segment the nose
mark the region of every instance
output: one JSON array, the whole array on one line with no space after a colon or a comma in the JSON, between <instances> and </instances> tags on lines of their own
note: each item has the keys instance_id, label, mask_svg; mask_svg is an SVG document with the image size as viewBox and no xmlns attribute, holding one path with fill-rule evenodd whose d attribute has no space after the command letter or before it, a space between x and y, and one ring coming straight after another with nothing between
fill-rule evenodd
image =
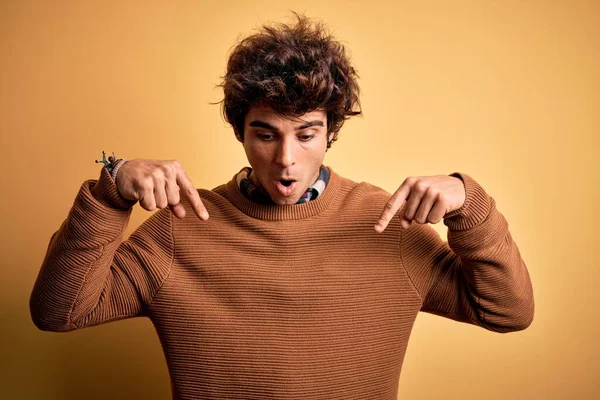
<instances>
[{"instance_id":1,"label":"nose","mask_svg":"<svg viewBox=\"0 0 600 400\"><path fill-rule=\"evenodd\" d=\"M282 139L278 147L277 152L276 161L281 167L286 168L293 166L295 163L295 151L294 144L293 140L286 139Z\"/></svg>"}]
</instances>

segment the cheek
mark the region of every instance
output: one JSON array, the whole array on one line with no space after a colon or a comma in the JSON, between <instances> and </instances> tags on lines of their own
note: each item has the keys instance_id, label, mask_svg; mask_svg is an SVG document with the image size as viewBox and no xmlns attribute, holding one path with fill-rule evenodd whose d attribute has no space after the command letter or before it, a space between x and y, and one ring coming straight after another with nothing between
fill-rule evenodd
<instances>
[{"instance_id":1,"label":"cheek","mask_svg":"<svg viewBox=\"0 0 600 400\"><path fill-rule=\"evenodd\" d=\"M321 162L325 156L326 150L326 142L322 141L316 142L316 141L308 145L303 147L303 152L306 158L307 159L313 162Z\"/></svg>"},{"instance_id":2,"label":"cheek","mask_svg":"<svg viewBox=\"0 0 600 400\"><path fill-rule=\"evenodd\" d=\"M248 159L251 164L256 165L268 164L270 159L270 154L268 150L265 146L255 145L245 145L245 151Z\"/></svg>"}]
</instances>

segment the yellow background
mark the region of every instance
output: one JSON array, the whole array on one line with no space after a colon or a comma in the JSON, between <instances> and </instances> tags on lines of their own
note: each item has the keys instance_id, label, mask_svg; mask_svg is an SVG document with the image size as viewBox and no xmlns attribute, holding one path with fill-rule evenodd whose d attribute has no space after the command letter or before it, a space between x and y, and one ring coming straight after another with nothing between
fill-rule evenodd
<instances>
[{"instance_id":1,"label":"yellow background","mask_svg":"<svg viewBox=\"0 0 600 400\"><path fill-rule=\"evenodd\" d=\"M338 172L357 181L366 180L391 192L408 176L465 172L472 176L495 198L528 265L535 292L536 316L529 330L505 335L421 313L413 330L400 381L400 399L588 399L600 397L599 295L599 225L600 1L312 1L198 1L160 2L80 1L4 1L0 2L0 53L1 211L0 346L0 397L4 399L93 399L170 398L169 376L158 339L148 319L134 319L63 334L37 331L29 317L28 298L51 236L65 218L82 181L99 177L101 151L114 152L121 158L179 159L197 187L211 188L226 181L245 164L244 151L220 116L219 106L208 104L222 99L216 85L225 68L228 52L238 39L266 21L288 21L292 9L324 20L349 49L360 76L364 117L348 121L325 161ZM151 214L136 206L127 235ZM445 239L445 225L434 226Z\"/></svg>"}]
</instances>

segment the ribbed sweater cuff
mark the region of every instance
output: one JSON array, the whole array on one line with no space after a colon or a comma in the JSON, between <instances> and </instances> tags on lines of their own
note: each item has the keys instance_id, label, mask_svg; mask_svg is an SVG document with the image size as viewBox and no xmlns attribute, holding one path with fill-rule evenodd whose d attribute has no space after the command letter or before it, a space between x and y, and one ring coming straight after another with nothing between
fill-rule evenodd
<instances>
[{"instance_id":1,"label":"ribbed sweater cuff","mask_svg":"<svg viewBox=\"0 0 600 400\"><path fill-rule=\"evenodd\" d=\"M137 202L136 200L128 200L121 196L112 177L106 168L102 168L100 177L98 181L90 180L86 181L90 188L90 191L93 197L100 203L110 208L122 210L130 210Z\"/></svg>"},{"instance_id":2,"label":"ribbed sweater cuff","mask_svg":"<svg viewBox=\"0 0 600 400\"><path fill-rule=\"evenodd\" d=\"M68 236L65 242L74 241L78 246L82 246L78 241L92 242L96 245L100 244L105 245L115 240L124 231L132 211L132 202L128 205L125 199L121 198L106 168L102 168L100 180L87 180L82 184L66 221L69 225L65 231Z\"/></svg>"},{"instance_id":3,"label":"ribbed sweater cuff","mask_svg":"<svg viewBox=\"0 0 600 400\"><path fill-rule=\"evenodd\" d=\"M462 207L447 214L444 218L444 223L451 231L460 231L470 229L478 225L486 219L491 209L491 198L480 185L467 174L457 172L450 175L461 179L465 186L466 195L465 202Z\"/></svg>"}]
</instances>

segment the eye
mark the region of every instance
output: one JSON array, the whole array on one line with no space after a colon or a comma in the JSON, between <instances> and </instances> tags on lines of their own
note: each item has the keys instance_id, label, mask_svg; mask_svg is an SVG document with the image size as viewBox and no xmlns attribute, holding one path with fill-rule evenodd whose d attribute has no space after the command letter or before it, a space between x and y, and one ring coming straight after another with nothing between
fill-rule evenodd
<instances>
[{"instance_id":1,"label":"eye","mask_svg":"<svg viewBox=\"0 0 600 400\"><path fill-rule=\"evenodd\" d=\"M301 135L297 138L299 138L299 140L307 142L314 138L315 135Z\"/></svg>"},{"instance_id":2,"label":"eye","mask_svg":"<svg viewBox=\"0 0 600 400\"><path fill-rule=\"evenodd\" d=\"M273 140L274 136L272 134L262 133L257 133L257 137L262 140L265 141L269 141Z\"/></svg>"}]
</instances>

